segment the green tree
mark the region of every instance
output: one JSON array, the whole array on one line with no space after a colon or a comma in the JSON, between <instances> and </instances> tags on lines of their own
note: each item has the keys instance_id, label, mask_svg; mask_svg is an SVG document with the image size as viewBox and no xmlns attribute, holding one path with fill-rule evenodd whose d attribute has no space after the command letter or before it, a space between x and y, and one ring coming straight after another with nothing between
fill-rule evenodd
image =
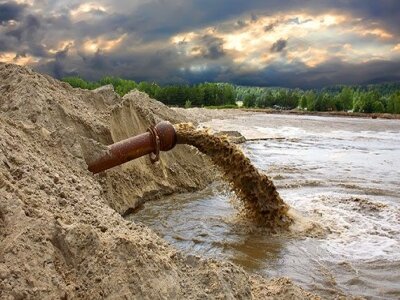
<instances>
[{"instance_id":1,"label":"green tree","mask_svg":"<svg viewBox=\"0 0 400 300\"><path fill-rule=\"evenodd\" d=\"M383 113L385 110L383 103L380 101L375 101L373 104L373 112L378 113Z\"/></svg>"},{"instance_id":2,"label":"green tree","mask_svg":"<svg viewBox=\"0 0 400 300\"><path fill-rule=\"evenodd\" d=\"M387 112L396 114L400 114L400 92L396 93L398 94L392 94L389 98L387 106Z\"/></svg>"},{"instance_id":3,"label":"green tree","mask_svg":"<svg viewBox=\"0 0 400 300\"><path fill-rule=\"evenodd\" d=\"M249 94L244 98L243 102L243 106L248 108L253 107L255 107L256 100L256 96L253 94Z\"/></svg>"},{"instance_id":4,"label":"green tree","mask_svg":"<svg viewBox=\"0 0 400 300\"><path fill-rule=\"evenodd\" d=\"M339 95L338 93L337 100L336 104L337 106L337 110L351 110L353 107L353 90L349 87L344 87L341 91Z\"/></svg>"},{"instance_id":5,"label":"green tree","mask_svg":"<svg viewBox=\"0 0 400 300\"><path fill-rule=\"evenodd\" d=\"M65 82L69 83L72 87L76 88L87 89L91 90L97 88L101 86L100 84L92 82L89 82L79 77L75 77L66 77L62 79Z\"/></svg>"},{"instance_id":6,"label":"green tree","mask_svg":"<svg viewBox=\"0 0 400 300\"><path fill-rule=\"evenodd\" d=\"M358 112L377 112L400 113L400 84L396 83L362 86L336 86L325 88L319 91L315 90L303 91L299 89L273 88L236 86L226 83L203 83L195 85L170 85L160 86L155 83L143 81L138 84L132 80L128 80L117 77L107 76L96 82L87 81L77 76L62 79L72 86L84 89L93 89L108 84L112 84L116 92L122 96L134 89L137 89L146 93L150 96L168 105L186 106L188 102L192 106L210 106L235 105L237 100L243 101L245 107L255 107L264 108L277 106L288 109L299 107L311 111L325 111L329 110L346 111L352 109Z\"/></svg>"},{"instance_id":7,"label":"green tree","mask_svg":"<svg viewBox=\"0 0 400 300\"><path fill-rule=\"evenodd\" d=\"M192 104L190 100L186 100L184 107L186 108L190 108Z\"/></svg>"}]
</instances>

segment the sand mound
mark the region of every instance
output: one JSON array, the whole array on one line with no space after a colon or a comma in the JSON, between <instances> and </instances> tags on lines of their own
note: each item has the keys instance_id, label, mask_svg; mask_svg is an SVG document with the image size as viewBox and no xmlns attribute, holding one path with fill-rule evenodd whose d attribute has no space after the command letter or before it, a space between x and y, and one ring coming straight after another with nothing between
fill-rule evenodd
<instances>
[{"instance_id":1,"label":"sand mound","mask_svg":"<svg viewBox=\"0 0 400 300\"><path fill-rule=\"evenodd\" d=\"M93 92L73 89L68 85L18 66L0 64L0 299L69 299L74 298L97 299L129 299L249 298L253 297L278 298L284 297L303 298L312 296L285 280L270 282L260 277L251 276L233 264L200 259L179 253L145 226L124 220L120 215L141 201L177 191L199 188L213 178L209 172L209 163L203 156L195 155L183 146L163 156L159 165L152 167L146 158L120 167L102 176L94 176L86 170L80 139L92 139L103 144L108 144L140 131L159 119L183 122L188 120L136 91L121 99L107 87Z\"/></svg>"},{"instance_id":2,"label":"sand mound","mask_svg":"<svg viewBox=\"0 0 400 300\"><path fill-rule=\"evenodd\" d=\"M288 216L287 212L289 208L284 202L277 191L273 182L264 174L258 171L247 157L243 153L239 147L229 142L227 138L209 134L207 130L201 129L196 129L191 123L180 123L176 128L178 139L179 142L195 146L203 153L207 154L215 164L219 166L223 172L225 179L230 182L233 189L242 201L246 210L245 214L256 222L265 225L269 229L273 231L280 229L288 229L293 220Z\"/></svg>"}]
</instances>

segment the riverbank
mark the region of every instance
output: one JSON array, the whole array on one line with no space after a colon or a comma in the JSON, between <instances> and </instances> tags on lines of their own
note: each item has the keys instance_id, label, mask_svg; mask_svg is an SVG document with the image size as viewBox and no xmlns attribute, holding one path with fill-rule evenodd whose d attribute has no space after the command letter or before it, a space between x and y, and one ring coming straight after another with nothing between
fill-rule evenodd
<instances>
[{"instance_id":1,"label":"riverbank","mask_svg":"<svg viewBox=\"0 0 400 300\"><path fill-rule=\"evenodd\" d=\"M267 109L245 108L226 109L226 108L213 109L205 108L172 108L175 110L184 113L190 117L190 118L199 122L204 122L208 121L212 119L225 119L248 114L249 117L252 113L258 113L282 115L314 116L329 117L345 117L352 118L375 119L387 119L400 120L400 114L373 113L369 114L364 113L344 112L333 111L327 112L313 112L298 110L283 110Z\"/></svg>"},{"instance_id":2,"label":"riverbank","mask_svg":"<svg viewBox=\"0 0 400 300\"><path fill-rule=\"evenodd\" d=\"M354 112L334 111L320 112L316 111L292 110L283 110L267 109L245 108L240 108L240 110L251 112L258 112L270 114L298 115L320 116L337 117L363 118L367 118L378 119L376 118L385 119L400 119L400 114L376 113L364 113Z\"/></svg>"}]
</instances>

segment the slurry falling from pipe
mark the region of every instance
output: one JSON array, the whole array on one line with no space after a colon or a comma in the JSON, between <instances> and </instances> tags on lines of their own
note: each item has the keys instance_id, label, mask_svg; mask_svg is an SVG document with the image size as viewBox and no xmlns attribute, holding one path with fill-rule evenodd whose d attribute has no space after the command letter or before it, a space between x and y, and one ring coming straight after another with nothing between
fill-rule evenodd
<instances>
[{"instance_id":1,"label":"slurry falling from pipe","mask_svg":"<svg viewBox=\"0 0 400 300\"><path fill-rule=\"evenodd\" d=\"M273 182L269 179L267 175L261 173L254 167L250 161L236 145L230 143L227 138L214 136L204 129L196 129L193 125L186 123L175 125L175 129L177 133L178 143L191 145L195 147L204 154L208 155L215 164L220 167L226 180L231 183L233 189L238 197L243 201L245 209L244 211L247 216L272 230L287 229L293 221L288 214L289 207L281 198Z\"/></svg>"}]
</instances>

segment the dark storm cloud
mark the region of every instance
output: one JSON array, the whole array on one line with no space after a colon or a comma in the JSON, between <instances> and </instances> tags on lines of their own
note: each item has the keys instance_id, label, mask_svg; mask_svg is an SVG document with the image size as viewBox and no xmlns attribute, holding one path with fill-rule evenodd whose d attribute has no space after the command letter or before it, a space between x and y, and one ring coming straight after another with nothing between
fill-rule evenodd
<instances>
[{"instance_id":1,"label":"dark storm cloud","mask_svg":"<svg viewBox=\"0 0 400 300\"><path fill-rule=\"evenodd\" d=\"M26 16L22 23L15 29L7 32L6 35L15 37L19 42L23 39L28 39L33 37L40 27L41 26L40 22L38 18L32 15L27 15L29 16Z\"/></svg>"},{"instance_id":2,"label":"dark storm cloud","mask_svg":"<svg viewBox=\"0 0 400 300\"><path fill-rule=\"evenodd\" d=\"M379 24L394 35L393 39L400 39L400 1L394 0L375 1L355 0L351 1L315 0L302 1L260 0L247 1L237 0L178 0L122 1L101 0L93 3L103 6L107 9L93 8L77 20L71 12L79 9L83 1L74 0L70 1L43 0L35 1L33 6L18 4L14 2L0 0L0 52L15 52L17 56L34 56L44 59L37 68L60 78L72 74L79 74L90 79L97 79L104 75L116 75L138 80L156 80L160 82L169 82L230 81L244 84L314 87L323 84L363 82L399 79L398 61L381 61L353 64L333 60L312 68L297 62L287 65L284 72L281 65L272 63L261 70L245 73L235 63L231 53L225 49L222 39L212 34L201 34L196 45L189 47L196 55L187 57L179 54L176 48L168 42L173 35L185 32L194 31L204 28L219 28L222 33L238 29L244 29L263 16L296 11L315 13L342 12L364 24ZM106 52L100 47L92 53L86 53L82 48L86 40L109 39L116 39L125 34L125 38L121 46ZM286 53L294 42L278 36L274 44L265 48L273 53ZM277 34L277 23L271 23L264 27L265 34ZM58 45L67 39L74 42L75 52L69 47L60 50ZM197 64L205 67L201 71L190 71L192 66ZM17 24L9 27L3 24L11 20L17 20ZM290 22L298 24L306 22L294 17Z\"/></svg>"},{"instance_id":3,"label":"dark storm cloud","mask_svg":"<svg viewBox=\"0 0 400 300\"><path fill-rule=\"evenodd\" d=\"M58 30L61 29L67 30L65 29L71 30L73 25L71 21L71 20L67 14L59 14L61 15L53 16L47 16L44 18L43 19L43 23L51 27L48 29L52 29L53 28ZM78 29L79 31L79 28L75 28Z\"/></svg>"},{"instance_id":4,"label":"dark storm cloud","mask_svg":"<svg viewBox=\"0 0 400 300\"><path fill-rule=\"evenodd\" d=\"M47 57L47 52L41 41L44 33L41 29L42 24L40 19L33 15L29 14L22 19L19 23L16 28L5 32L5 37L8 41L10 49L12 47L17 54L21 54L25 55L28 53L35 56L40 57Z\"/></svg>"},{"instance_id":5,"label":"dark storm cloud","mask_svg":"<svg viewBox=\"0 0 400 300\"><path fill-rule=\"evenodd\" d=\"M65 62L68 56L68 53L70 49L71 45L72 44L67 44L64 49L61 50L56 52L54 56L54 61L51 62L48 67L51 71L51 75L52 74L57 78L61 78L67 76L74 75L78 75L73 73L66 71Z\"/></svg>"},{"instance_id":6,"label":"dark storm cloud","mask_svg":"<svg viewBox=\"0 0 400 300\"><path fill-rule=\"evenodd\" d=\"M48 53L46 46L48 47L58 43L62 39L70 35L76 37L80 35L73 32L65 33L66 31L71 29L71 22L68 16L60 14L54 15L38 14L33 12L29 6L25 5L19 10L20 12L16 23L11 25L7 24L3 24L3 28L0 27L0 51L12 51L19 55L30 55L41 58L45 58L53 55Z\"/></svg>"},{"instance_id":7,"label":"dark storm cloud","mask_svg":"<svg viewBox=\"0 0 400 300\"><path fill-rule=\"evenodd\" d=\"M348 64L338 61L331 61L311 69L300 63L291 71L283 70L279 64L271 65L260 71L254 72L243 72L233 65L228 68L217 65L212 65L203 72L196 72L188 70L181 70L177 67L183 64L176 54L168 50L149 53L136 53L132 55L111 55L98 52L91 56L85 56L80 61L64 55L62 59L40 66L40 71L55 75L59 78L71 75L79 75L91 80L96 80L105 75L120 76L138 81L144 80L151 81L156 81L162 84L169 83L197 83L206 81L229 82L241 85L260 86L276 86L296 88L318 88L338 84L361 84L378 83L392 81L400 81L400 62L378 61L355 64Z\"/></svg>"},{"instance_id":8,"label":"dark storm cloud","mask_svg":"<svg viewBox=\"0 0 400 300\"><path fill-rule=\"evenodd\" d=\"M20 5L15 2L7 2L5 3L0 3L0 23L7 21L14 20L18 20L19 18L22 14L25 8L25 6L24 5Z\"/></svg>"},{"instance_id":9,"label":"dark storm cloud","mask_svg":"<svg viewBox=\"0 0 400 300\"><path fill-rule=\"evenodd\" d=\"M100 1L110 5L110 10L106 12L99 12L100 16L97 20L89 18L76 24L80 29L78 36L94 36L117 30L125 32L133 32L145 42L166 38L181 32L194 30L207 26L220 26L222 22L235 18L240 19L235 26L245 26L246 24L241 18L245 16L254 21L258 19L254 12L260 12L271 15L278 12L297 11L325 12L334 10L346 12L357 18L362 18L366 23L381 22L386 29L400 33L398 22L400 18L400 1L395 0L375 1L356 0L350 1L337 1L329 0L325 1L313 0L303 1L299 0L285 1L271 0L267 1L263 0L244 1L240 0L203 0L185 1L181 0L163 1L149 1L139 5L131 11L123 8L129 5L130 1L118 1L118 6L114 0ZM275 24L266 27L266 31L272 30Z\"/></svg>"},{"instance_id":10,"label":"dark storm cloud","mask_svg":"<svg viewBox=\"0 0 400 300\"><path fill-rule=\"evenodd\" d=\"M317 88L339 84L362 84L379 83L391 81L400 81L400 62L378 61L374 61L366 63L354 64L348 64L338 61L331 61L312 69L308 68L303 65L298 65L295 71L285 71L278 65L270 65L261 72L255 72L236 74L230 77L231 81L241 85L262 86L272 86L289 87L294 88L299 87L307 89L310 88Z\"/></svg>"},{"instance_id":11,"label":"dark storm cloud","mask_svg":"<svg viewBox=\"0 0 400 300\"><path fill-rule=\"evenodd\" d=\"M281 52L286 48L287 44L287 40L281 39L280 39L274 43L273 44L271 47L271 52Z\"/></svg>"},{"instance_id":12,"label":"dark storm cloud","mask_svg":"<svg viewBox=\"0 0 400 300\"><path fill-rule=\"evenodd\" d=\"M289 1L271 0L267 1L263 0L244 1L240 0L200 0L190 1L176 0L174 1L152 1L144 4L139 7L132 16L134 20L135 18L144 16L149 17L135 23L142 26L143 33L146 33L147 38L153 36L158 37L174 34L183 30L189 30L207 25L216 25L221 22L247 13L249 15L255 12L261 11L270 14L278 12L293 11L306 11L323 12L337 10L347 12L358 18L365 18L365 20L370 22L377 21L381 22L394 31L400 32L400 27L398 23L400 19L400 1L396 0L372 1L359 0L347 1L328 0L324 1L316 0L295 0Z\"/></svg>"},{"instance_id":13,"label":"dark storm cloud","mask_svg":"<svg viewBox=\"0 0 400 300\"><path fill-rule=\"evenodd\" d=\"M122 52L106 53L99 50L93 54L86 54L81 52L78 56L66 55L56 63L53 61L41 64L37 68L40 72L49 73L60 78L72 75L78 75L90 80L97 80L102 77L107 76L117 76L138 81L146 80L149 81L156 81L162 83L176 82L187 83L180 75L180 73L177 69L181 63L178 55L174 52L167 48L150 51L139 50L127 53ZM55 70L60 73L55 75Z\"/></svg>"},{"instance_id":14,"label":"dark storm cloud","mask_svg":"<svg viewBox=\"0 0 400 300\"><path fill-rule=\"evenodd\" d=\"M267 32L272 31L274 29L275 25L276 24L272 23L270 24L269 24L264 27L264 31Z\"/></svg>"},{"instance_id":15,"label":"dark storm cloud","mask_svg":"<svg viewBox=\"0 0 400 300\"><path fill-rule=\"evenodd\" d=\"M106 73L107 71L112 69L114 68L113 63L117 62L115 59L114 62L112 58L106 55L99 50L93 55L89 56L81 55L81 56L83 60L86 64L88 68L102 72Z\"/></svg>"},{"instance_id":16,"label":"dark storm cloud","mask_svg":"<svg viewBox=\"0 0 400 300\"><path fill-rule=\"evenodd\" d=\"M118 27L128 30L134 30L146 39L166 37L184 30L189 30L209 25L215 25L225 20L246 14L253 17L250 19L256 19L255 11L260 11L272 14L278 12L301 10L319 11L340 10L351 13L358 17L363 17L370 20L377 20L389 25L394 30L399 30L398 21L400 17L400 1L395 0L375 1L356 0L352 1L335 1L331 0L325 1L310 0L306 2L298 0L286 1L271 0L267 1L261 0L246 1L238 0L223 0L219 1L209 0L197 0L193 1L174 0L170 1L149 1L142 4L132 11L123 9L130 1L119 1L122 3L117 6L115 1L100 1L111 5L113 11L108 14L98 10L93 10L103 17L99 23L93 23L86 19L83 24L93 24L92 32L104 32L106 28L113 30ZM70 8L77 8L80 2L76 0L74 5L70 4ZM56 1L47 1L48 5L54 6ZM68 1L57 1L66 5ZM64 6L63 11L67 11Z\"/></svg>"},{"instance_id":17,"label":"dark storm cloud","mask_svg":"<svg viewBox=\"0 0 400 300\"><path fill-rule=\"evenodd\" d=\"M220 38L215 37L211 35L205 35L200 39L200 44L204 45L204 47L200 48L201 54L204 58L208 58L214 60L223 57L225 54L223 47L223 40Z\"/></svg>"},{"instance_id":18,"label":"dark storm cloud","mask_svg":"<svg viewBox=\"0 0 400 300\"><path fill-rule=\"evenodd\" d=\"M385 61L377 61L364 64L344 64L340 62L331 61L312 70L303 65L299 65L296 72L283 71L279 65L275 65L267 67L261 72L248 72L242 73L238 70L232 69L227 70L217 66L211 68L204 73L188 72L180 72L180 76L190 82L203 82L208 80L219 82L231 82L239 85L256 86L268 86L297 88L299 87L304 89L317 88L339 84L364 84L381 83L391 81L400 81L400 62L392 63ZM381 75L389 73L391 75Z\"/></svg>"}]
</instances>

